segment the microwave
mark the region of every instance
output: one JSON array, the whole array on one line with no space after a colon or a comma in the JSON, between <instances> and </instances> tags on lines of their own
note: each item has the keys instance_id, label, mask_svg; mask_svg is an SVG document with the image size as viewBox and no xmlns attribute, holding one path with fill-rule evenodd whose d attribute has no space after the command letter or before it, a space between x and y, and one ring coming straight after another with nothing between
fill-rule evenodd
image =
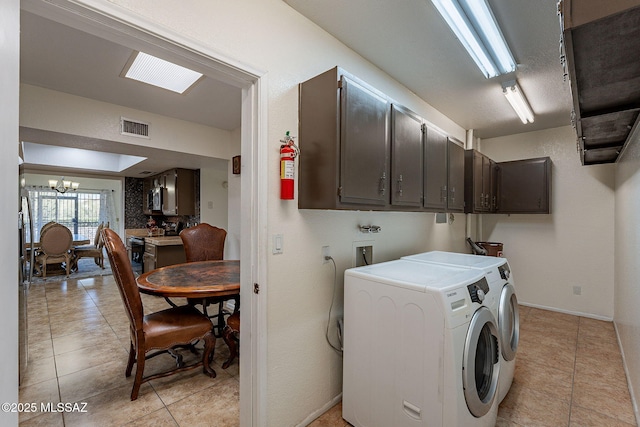
<instances>
[{"instance_id":1,"label":"microwave","mask_svg":"<svg viewBox=\"0 0 640 427\"><path fill-rule=\"evenodd\" d=\"M157 187L150 190L148 196L147 202L148 210L153 211L162 211L162 197L163 191L162 187Z\"/></svg>"}]
</instances>

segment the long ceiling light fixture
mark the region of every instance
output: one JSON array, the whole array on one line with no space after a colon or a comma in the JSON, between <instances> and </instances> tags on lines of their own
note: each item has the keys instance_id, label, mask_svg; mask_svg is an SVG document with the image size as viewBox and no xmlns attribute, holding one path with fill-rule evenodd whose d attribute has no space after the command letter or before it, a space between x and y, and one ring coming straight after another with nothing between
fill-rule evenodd
<instances>
[{"instance_id":1,"label":"long ceiling light fixture","mask_svg":"<svg viewBox=\"0 0 640 427\"><path fill-rule=\"evenodd\" d=\"M487 79L515 71L516 63L496 22L494 16L485 0L431 0L467 51Z\"/></svg>"},{"instance_id":2,"label":"long ceiling light fixture","mask_svg":"<svg viewBox=\"0 0 640 427\"><path fill-rule=\"evenodd\" d=\"M530 106L520 87L515 80L502 83L503 93L521 120L525 124L534 122L534 115Z\"/></svg>"},{"instance_id":3,"label":"long ceiling light fixture","mask_svg":"<svg viewBox=\"0 0 640 427\"><path fill-rule=\"evenodd\" d=\"M142 52L134 52L121 74L121 76L159 87L182 94L199 80L203 74L164 60Z\"/></svg>"}]
</instances>

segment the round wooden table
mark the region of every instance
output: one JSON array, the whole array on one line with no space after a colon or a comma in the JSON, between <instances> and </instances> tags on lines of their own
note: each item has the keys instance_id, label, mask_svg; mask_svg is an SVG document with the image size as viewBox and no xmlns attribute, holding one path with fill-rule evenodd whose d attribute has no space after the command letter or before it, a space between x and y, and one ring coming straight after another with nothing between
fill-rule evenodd
<instances>
[{"instance_id":1,"label":"round wooden table","mask_svg":"<svg viewBox=\"0 0 640 427\"><path fill-rule=\"evenodd\" d=\"M224 314L222 309L223 299L217 301L219 305L218 314L210 316L207 312L207 299L212 297L214 302L218 297L232 297L235 301L234 311L239 310L240 278L240 260L219 260L185 263L167 266L150 271L139 276L137 282L140 292L165 298L169 304L176 306L169 298L187 297L192 301L201 300L204 314L211 318L216 318L216 323L214 327L214 335L219 338L222 334L225 324Z\"/></svg>"},{"instance_id":2,"label":"round wooden table","mask_svg":"<svg viewBox=\"0 0 640 427\"><path fill-rule=\"evenodd\" d=\"M240 260L221 260L219 261L206 261L178 264L159 268L140 275L137 280L139 290L144 293L168 298L175 297L181 297L199 299L224 296L239 295L240 291Z\"/></svg>"}]
</instances>

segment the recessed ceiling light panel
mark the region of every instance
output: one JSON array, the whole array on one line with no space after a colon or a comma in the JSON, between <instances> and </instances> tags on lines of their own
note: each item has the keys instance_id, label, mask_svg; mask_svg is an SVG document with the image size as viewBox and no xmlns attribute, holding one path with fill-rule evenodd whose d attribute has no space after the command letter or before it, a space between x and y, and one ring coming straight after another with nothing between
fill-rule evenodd
<instances>
[{"instance_id":1,"label":"recessed ceiling light panel","mask_svg":"<svg viewBox=\"0 0 640 427\"><path fill-rule=\"evenodd\" d=\"M129 61L121 76L159 87L182 94L201 78L203 74L153 56L142 52L134 52L133 59Z\"/></svg>"}]
</instances>

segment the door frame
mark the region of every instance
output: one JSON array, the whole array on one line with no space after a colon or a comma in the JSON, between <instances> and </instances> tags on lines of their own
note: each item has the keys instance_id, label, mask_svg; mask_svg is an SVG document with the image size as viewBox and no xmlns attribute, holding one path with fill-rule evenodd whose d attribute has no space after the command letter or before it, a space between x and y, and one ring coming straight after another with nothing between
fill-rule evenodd
<instances>
[{"instance_id":1,"label":"door frame","mask_svg":"<svg viewBox=\"0 0 640 427\"><path fill-rule=\"evenodd\" d=\"M245 309L241 311L241 321L243 325L240 338L240 353L246 356L240 359L240 426L266 426L266 354L267 344L266 312L267 208L267 73L262 71L220 53L207 46L111 3L97 0L37 0L21 0L21 9L120 44L169 58L176 57L196 64L209 70L208 76L242 89L241 148L242 163L241 186L241 297ZM260 293L254 293L254 284L259 284Z\"/></svg>"}]
</instances>

